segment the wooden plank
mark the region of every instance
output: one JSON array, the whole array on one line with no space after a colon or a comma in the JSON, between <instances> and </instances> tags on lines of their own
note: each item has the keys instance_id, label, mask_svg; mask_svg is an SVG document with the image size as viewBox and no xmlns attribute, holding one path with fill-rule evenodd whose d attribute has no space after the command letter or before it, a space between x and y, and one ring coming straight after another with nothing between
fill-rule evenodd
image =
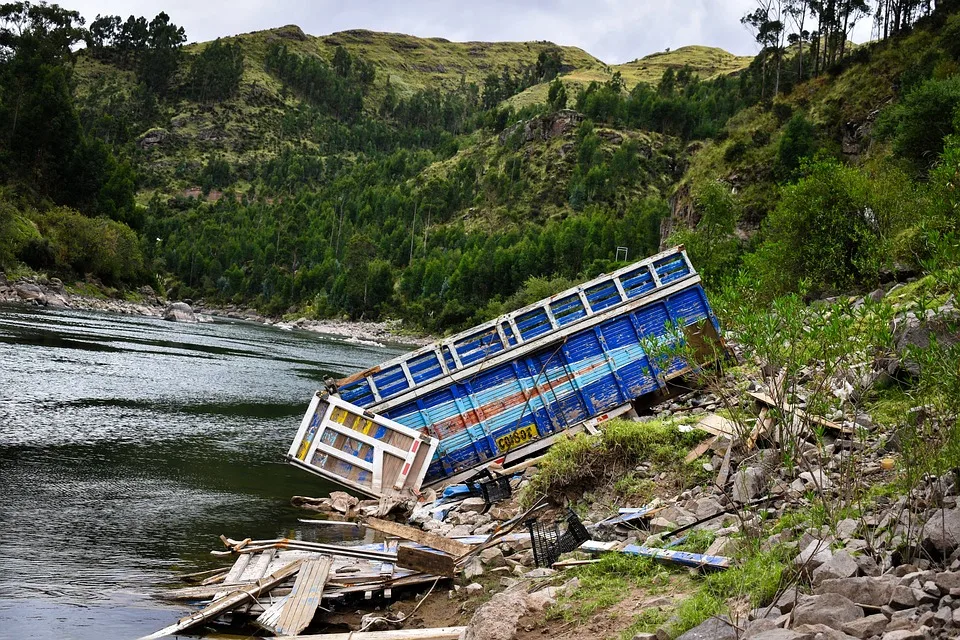
<instances>
[{"instance_id":1,"label":"wooden plank","mask_svg":"<svg viewBox=\"0 0 960 640\"><path fill-rule=\"evenodd\" d=\"M709 414L700 420L695 427L714 435L725 436L732 438L737 435L737 425L733 421L716 414Z\"/></svg>"},{"instance_id":2,"label":"wooden plank","mask_svg":"<svg viewBox=\"0 0 960 640\"><path fill-rule=\"evenodd\" d=\"M453 556L462 556L470 551L471 547L455 540L427 532L402 524L375 518L368 518L364 520L364 525L377 531L402 538L449 554Z\"/></svg>"},{"instance_id":3,"label":"wooden plank","mask_svg":"<svg viewBox=\"0 0 960 640\"><path fill-rule=\"evenodd\" d=\"M397 565L403 568L411 569L432 575L453 578L455 574L454 558L446 554L435 552L431 550L402 545L398 548L398 556Z\"/></svg>"},{"instance_id":4,"label":"wooden plank","mask_svg":"<svg viewBox=\"0 0 960 640\"><path fill-rule=\"evenodd\" d=\"M819 416L811 414L786 402L779 404L770 396L761 392L748 392L749 395L759 402L768 406L768 407L780 409L786 413L792 413L803 420L814 423L832 430L844 433L854 433L854 430L843 426Z\"/></svg>"},{"instance_id":5,"label":"wooden plank","mask_svg":"<svg viewBox=\"0 0 960 640\"><path fill-rule=\"evenodd\" d=\"M285 605L289 598L289 594L278 598L256 618L255 623L276 636L276 626ZM260 604L263 605L262 601Z\"/></svg>"},{"instance_id":6,"label":"wooden plank","mask_svg":"<svg viewBox=\"0 0 960 640\"><path fill-rule=\"evenodd\" d=\"M206 621L212 620L224 613L255 600L260 595L285 581L300 570L303 560L298 560L289 564L275 573L249 586L243 588L215 601L203 609L181 619L176 623L147 636L140 638L140 640L153 640L177 633Z\"/></svg>"},{"instance_id":7,"label":"wooden plank","mask_svg":"<svg viewBox=\"0 0 960 640\"><path fill-rule=\"evenodd\" d=\"M697 459L709 450L718 440L720 436L719 435L715 435L698 444L697 446L688 453L684 460L685 463L690 463Z\"/></svg>"},{"instance_id":8,"label":"wooden plank","mask_svg":"<svg viewBox=\"0 0 960 640\"><path fill-rule=\"evenodd\" d=\"M638 509L621 513L619 515L608 518L598 523L598 526L602 526L606 527L627 524L636 520L643 519L647 519L666 508L666 506L655 507L649 506Z\"/></svg>"},{"instance_id":9,"label":"wooden plank","mask_svg":"<svg viewBox=\"0 0 960 640\"><path fill-rule=\"evenodd\" d=\"M315 615L321 600L324 587L327 580L332 562L332 558L326 556L318 559L309 561L302 566L294 585L293 590L284 607L276 626L276 634L297 635L309 625Z\"/></svg>"},{"instance_id":10,"label":"wooden plank","mask_svg":"<svg viewBox=\"0 0 960 640\"><path fill-rule=\"evenodd\" d=\"M721 489L721 490L725 488L730 475L731 457L733 446L733 441L732 438L728 445L722 461L715 485Z\"/></svg>"},{"instance_id":11,"label":"wooden plank","mask_svg":"<svg viewBox=\"0 0 960 640\"><path fill-rule=\"evenodd\" d=\"M290 636L282 636L277 640L456 640L465 632L466 627L448 627L429 629L418 629L383 631L367 632L356 632L314 635Z\"/></svg>"},{"instance_id":12,"label":"wooden plank","mask_svg":"<svg viewBox=\"0 0 960 640\"><path fill-rule=\"evenodd\" d=\"M757 440L773 425L773 421L769 414L769 409L763 408L760 412L755 424L744 444L746 451L750 451L755 447Z\"/></svg>"}]
</instances>

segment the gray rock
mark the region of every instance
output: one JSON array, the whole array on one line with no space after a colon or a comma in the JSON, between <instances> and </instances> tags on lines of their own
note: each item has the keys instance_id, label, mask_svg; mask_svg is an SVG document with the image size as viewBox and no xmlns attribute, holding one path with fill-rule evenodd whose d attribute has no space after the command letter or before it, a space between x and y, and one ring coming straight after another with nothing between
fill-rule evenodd
<instances>
[{"instance_id":1,"label":"gray rock","mask_svg":"<svg viewBox=\"0 0 960 640\"><path fill-rule=\"evenodd\" d=\"M639 632L635 634L632 640L657 640L657 634L648 632Z\"/></svg>"},{"instance_id":2,"label":"gray rock","mask_svg":"<svg viewBox=\"0 0 960 640\"><path fill-rule=\"evenodd\" d=\"M711 618L676 638L676 640L737 640L737 629L731 625L725 620L718 618Z\"/></svg>"},{"instance_id":3,"label":"gray rock","mask_svg":"<svg viewBox=\"0 0 960 640\"><path fill-rule=\"evenodd\" d=\"M474 512L478 513L484 510L488 504L480 497L470 497L462 501L458 507L461 512Z\"/></svg>"},{"instance_id":4,"label":"gray rock","mask_svg":"<svg viewBox=\"0 0 960 640\"><path fill-rule=\"evenodd\" d=\"M844 596L836 594L832 594L828 596L817 596L809 599L798 605L793 612L793 617L795 625L808 624L823 624L834 629L840 629L843 624L863 617L863 609Z\"/></svg>"},{"instance_id":5,"label":"gray rock","mask_svg":"<svg viewBox=\"0 0 960 640\"><path fill-rule=\"evenodd\" d=\"M169 321L190 323L194 323L198 322L193 310L189 305L183 302L175 302L168 305L163 314L163 319Z\"/></svg>"},{"instance_id":6,"label":"gray rock","mask_svg":"<svg viewBox=\"0 0 960 640\"><path fill-rule=\"evenodd\" d=\"M754 635L745 634L744 640L805 640L806 636L791 629L769 629Z\"/></svg>"},{"instance_id":7,"label":"gray rock","mask_svg":"<svg viewBox=\"0 0 960 640\"><path fill-rule=\"evenodd\" d=\"M735 503L744 503L759 496L763 487L764 474L762 469L758 467L746 467L738 469L733 480L732 498Z\"/></svg>"},{"instance_id":8,"label":"gray rock","mask_svg":"<svg viewBox=\"0 0 960 640\"><path fill-rule=\"evenodd\" d=\"M960 572L948 571L936 573L932 580L943 593L949 593L951 589L960 588Z\"/></svg>"},{"instance_id":9,"label":"gray rock","mask_svg":"<svg viewBox=\"0 0 960 640\"><path fill-rule=\"evenodd\" d=\"M794 565L799 568L803 568L806 572L811 573L831 558L832 554L828 541L815 539L806 546L794 559Z\"/></svg>"},{"instance_id":10,"label":"gray rock","mask_svg":"<svg viewBox=\"0 0 960 640\"><path fill-rule=\"evenodd\" d=\"M870 555L861 555L854 557L858 565L860 573L866 576L879 576L881 573L880 568L875 560Z\"/></svg>"},{"instance_id":11,"label":"gray rock","mask_svg":"<svg viewBox=\"0 0 960 640\"><path fill-rule=\"evenodd\" d=\"M856 640L855 638L841 631L824 624L802 624L794 626L794 630L802 634L805 639L814 640Z\"/></svg>"},{"instance_id":12,"label":"gray rock","mask_svg":"<svg viewBox=\"0 0 960 640\"><path fill-rule=\"evenodd\" d=\"M470 583L465 588L466 593L470 595L475 595L483 592L484 588L481 584L477 583Z\"/></svg>"},{"instance_id":13,"label":"gray rock","mask_svg":"<svg viewBox=\"0 0 960 640\"><path fill-rule=\"evenodd\" d=\"M543 578L552 576L556 574L556 570L548 568L538 568L524 573L523 577L528 579L537 578Z\"/></svg>"},{"instance_id":14,"label":"gray rock","mask_svg":"<svg viewBox=\"0 0 960 640\"><path fill-rule=\"evenodd\" d=\"M847 540L853 538L860 524L856 520L850 519L843 519L837 525L837 537L841 540Z\"/></svg>"},{"instance_id":15,"label":"gray rock","mask_svg":"<svg viewBox=\"0 0 960 640\"><path fill-rule=\"evenodd\" d=\"M524 594L510 591L496 594L486 603L477 609L470 621L462 637L466 640L513 640L517 632L517 628L520 617L526 613L527 609Z\"/></svg>"},{"instance_id":16,"label":"gray rock","mask_svg":"<svg viewBox=\"0 0 960 640\"><path fill-rule=\"evenodd\" d=\"M23 283L15 286L14 288L17 295L20 299L28 302L30 301L34 301L40 304L45 303L46 299L43 291L38 285L29 283Z\"/></svg>"},{"instance_id":17,"label":"gray rock","mask_svg":"<svg viewBox=\"0 0 960 640\"><path fill-rule=\"evenodd\" d=\"M885 577L874 578L870 577L855 577L840 579L826 579L815 590L817 594L835 594L846 598L856 603L873 607L880 607L888 604L891 599L896 585L889 579Z\"/></svg>"},{"instance_id":18,"label":"gray rock","mask_svg":"<svg viewBox=\"0 0 960 640\"><path fill-rule=\"evenodd\" d=\"M483 575L484 572L484 568L479 558L475 556L470 558L464 568L464 575L468 580Z\"/></svg>"},{"instance_id":19,"label":"gray rock","mask_svg":"<svg viewBox=\"0 0 960 640\"><path fill-rule=\"evenodd\" d=\"M937 510L924 526L922 541L928 546L945 555L952 553L960 544L960 509L947 509L945 510Z\"/></svg>"},{"instance_id":20,"label":"gray rock","mask_svg":"<svg viewBox=\"0 0 960 640\"><path fill-rule=\"evenodd\" d=\"M492 568L505 566L506 562L502 552L498 547L492 547L480 552L479 557L483 564Z\"/></svg>"},{"instance_id":21,"label":"gray rock","mask_svg":"<svg viewBox=\"0 0 960 640\"><path fill-rule=\"evenodd\" d=\"M921 627L914 629L905 629L887 632L882 635L882 640L926 640L929 629L928 627Z\"/></svg>"},{"instance_id":22,"label":"gray rock","mask_svg":"<svg viewBox=\"0 0 960 640\"><path fill-rule=\"evenodd\" d=\"M825 579L847 578L856 576L860 568L855 560L846 550L842 549L833 553L832 557L824 563L813 572L813 584L818 585Z\"/></svg>"},{"instance_id":23,"label":"gray rock","mask_svg":"<svg viewBox=\"0 0 960 640\"><path fill-rule=\"evenodd\" d=\"M886 627L888 622L887 617L880 613L849 622L843 625L841 630L846 633L857 638L863 639L871 637L882 633Z\"/></svg>"},{"instance_id":24,"label":"gray rock","mask_svg":"<svg viewBox=\"0 0 960 640\"><path fill-rule=\"evenodd\" d=\"M916 590L910 587L902 585L898 585L894 590L890 603L892 606L900 608L913 608L918 604L918 600Z\"/></svg>"},{"instance_id":25,"label":"gray rock","mask_svg":"<svg viewBox=\"0 0 960 640\"><path fill-rule=\"evenodd\" d=\"M811 471L805 471L798 474L798 478L804 482L805 487L819 490L832 488L832 483L823 470L824 469L816 468Z\"/></svg>"}]
</instances>

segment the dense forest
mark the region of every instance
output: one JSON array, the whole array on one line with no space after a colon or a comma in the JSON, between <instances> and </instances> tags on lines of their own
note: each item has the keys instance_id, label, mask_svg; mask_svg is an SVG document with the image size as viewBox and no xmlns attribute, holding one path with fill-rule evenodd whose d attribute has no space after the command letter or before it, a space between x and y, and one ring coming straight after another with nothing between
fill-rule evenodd
<instances>
[{"instance_id":1,"label":"dense forest","mask_svg":"<svg viewBox=\"0 0 960 640\"><path fill-rule=\"evenodd\" d=\"M758 297L795 290L814 296L870 286L898 268L940 258L955 241L960 163L960 19L954 2L762 0L742 20L761 50L745 69L712 75L678 53L656 82L631 81L628 67L590 66L604 81L575 82L576 73L595 63L584 52L541 42L484 51L486 63L439 82L436 64L418 78L390 63L395 52L434 51L454 44L353 31L316 39L291 26L192 46L171 17L99 16L87 26L77 12L44 3L17 2L0 6L0 267L13 274L40 272L129 292L146 283L168 296L253 306L266 313L371 319L396 316L425 331L448 331L525 304L579 280L615 268L618 246L636 260L670 242L684 242L712 288L733 284ZM853 46L848 35L860 20L873 20L876 42ZM545 100L518 106L513 99L542 85Z\"/></svg>"}]
</instances>

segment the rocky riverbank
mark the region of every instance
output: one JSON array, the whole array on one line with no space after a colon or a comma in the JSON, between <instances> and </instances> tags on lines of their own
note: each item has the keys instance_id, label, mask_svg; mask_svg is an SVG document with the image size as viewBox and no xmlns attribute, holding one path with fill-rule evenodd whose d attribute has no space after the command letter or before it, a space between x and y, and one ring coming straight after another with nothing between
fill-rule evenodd
<instances>
[{"instance_id":1,"label":"rocky riverbank","mask_svg":"<svg viewBox=\"0 0 960 640\"><path fill-rule=\"evenodd\" d=\"M417 346L427 344L434 339L429 336L419 336L406 333L400 321L365 322L359 321L297 319L292 321L264 316L252 309L230 305L225 307L207 306L204 301L174 301L161 297L149 286L142 287L125 299L96 295L87 295L73 291L59 279L42 276L21 278L11 281L0 271L0 304L13 304L52 309L67 309L93 311L162 318L180 322L201 322L219 318L259 323L287 330L301 330L344 338L346 342L380 345L391 343ZM100 287L93 285L89 289L100 291Z\"/></svg>"}]
</instances>

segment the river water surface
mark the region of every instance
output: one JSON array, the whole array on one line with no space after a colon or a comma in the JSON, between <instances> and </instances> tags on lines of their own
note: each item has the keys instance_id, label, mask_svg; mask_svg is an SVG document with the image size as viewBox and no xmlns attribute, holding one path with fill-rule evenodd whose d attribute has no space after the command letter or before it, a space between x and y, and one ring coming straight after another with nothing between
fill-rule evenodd
<instances>
[{"instance_id":1,"label":"river water surface","mask_svg":"<svg viewBox=\"0 0 960 640\"><path fill-rule=\"evenodd\" d=\"M288 506L291 495L324 495L332 487L282 461L310 397L326 376L347 374L382 361L406 349L349 344L339 339L245 323L175 324L156 319L94 313L0 308L0 638L135 638L170 624L187 609L154 598L179 573L221 566L208 553L219 545L218 536L265 538L298 535L298 511Z\"/></svg>"}]
</instances>

